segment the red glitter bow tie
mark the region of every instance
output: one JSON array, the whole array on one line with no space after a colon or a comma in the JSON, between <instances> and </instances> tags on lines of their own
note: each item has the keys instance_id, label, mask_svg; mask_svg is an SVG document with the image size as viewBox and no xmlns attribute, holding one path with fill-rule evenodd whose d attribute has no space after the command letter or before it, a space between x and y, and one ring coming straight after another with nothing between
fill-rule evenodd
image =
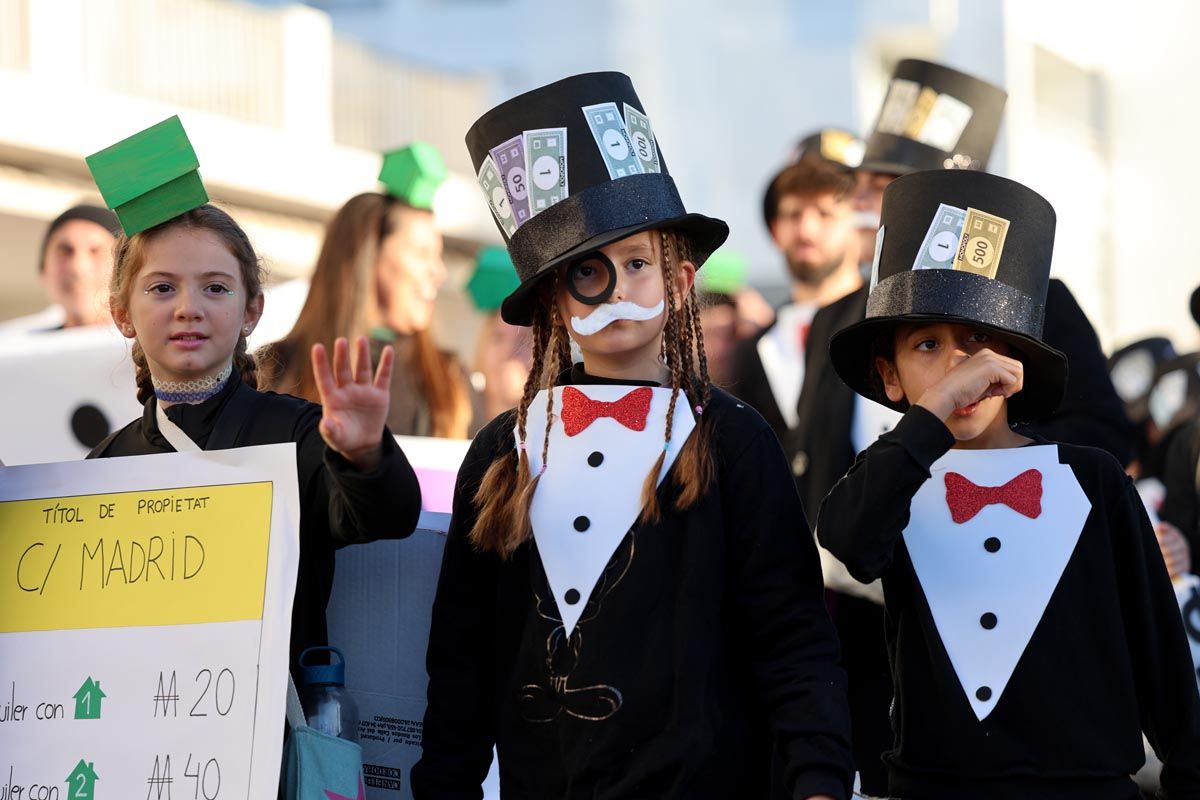
<instances>
[{"instance_id":1,"label":"red glitter bow tie","mask_svg":"<svg viewBox=\"0 0 1200 800\"><path fill-rule=\"evenodd\" d=\"M562 397L563 401L562 419L565 431L568 436L574 436L586 429L592 422L601 417L612 418L628 429L636 431L644 431L654 390L649 387L644 387L633 390L617 401L610 402L594 400L575 388L569 386L564 388Z\"/></svg>"},{"instance_id":2,"label":"red glitter bow tie","mask_svg":"<svg viewBox=\"0 0 1200 800\"><path fill-rule=\"evenodd\" d=\"M1042 475L1038 469L1029 469L1001 486L995 487L977 485L960 474L953 472L946 473L945 480L947 503L955 523L964 523L975 517L986 505L1003 504L1028 518L1035 519L1041 515Z\"/></svg>"}]
</instances>

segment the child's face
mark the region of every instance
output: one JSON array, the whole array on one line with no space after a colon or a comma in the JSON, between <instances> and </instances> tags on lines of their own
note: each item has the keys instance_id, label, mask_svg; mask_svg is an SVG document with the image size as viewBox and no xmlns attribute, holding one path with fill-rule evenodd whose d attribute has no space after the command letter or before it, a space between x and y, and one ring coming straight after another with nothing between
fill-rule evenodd
<instances>
[{"instance_id":1,"label":"child's face","mask_svg":"<svg viewBox=\"0 0 1200 800\"><path fill-rule=\"evenodd\" d=\"M247 298L239 263L217 235L211 231L183 228L164 232L145 245L143 266L130 282L127 309L113 308L114 319L125 335L138 340L144 350L153 376L165 381L186 381L217 374L229 363L244 327L254 327L262 313L263 295Z\"/></svg>"},{"instance_id":2,"label":"child's face","mask_svg":"<svg viewBox=\"0 0 1200 800\"><path fill-rule=\"evenodd\" d=\"M905 400L913 405L931 388L938 384L950 372L972 355L986 348L1002 356L1015 357L1011 348L984 331L961 324L931 323L899 326L895 333L895 359L893 363L879 357L875 365L881 375L888 398L895 404ZM1007 428L1006 397L993 396L953 412L946 423L956 440L962 442L974 439L1001 426Z\"/></svg>"},{"instance_id":3,"label":"child's face","mask_svg":"<svg viewBox=\"0 0 1200 800\"><path fill-rule=\"evenodd\" d=\"M576 298L567 287L572 282L583 295L599 294L611 278L600 260L578 262L567 267L560 280L557 298L559 313L571 337L579 346L586 359L590 355L603 356L644 355L651 352L657 357L666 320L666 309L663 264L660 235L656 232L641 232L601 248L601 252L611 261L616 273L612 295L600 305L589 305ZM677 309L691 287L695 276L695 267L689 262L675 262L675 300ZM618 302L639 307L631 310L637 319L618 319L591 333L588 318L595 314L608 314Z\"/></svg>"}]
</instances>

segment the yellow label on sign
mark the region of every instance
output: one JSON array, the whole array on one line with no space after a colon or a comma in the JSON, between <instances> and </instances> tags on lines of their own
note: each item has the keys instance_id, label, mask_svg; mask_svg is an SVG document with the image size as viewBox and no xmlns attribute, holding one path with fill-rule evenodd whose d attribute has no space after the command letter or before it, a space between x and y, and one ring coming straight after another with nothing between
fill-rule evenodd
<instances>
[{"instance_id":1,"label":"yellow label on sign","mask_svg":"<svg viewBox=\"0 0 1200 800\"><path fill-rule=\"evenodd\" d=\"M272 504L272 483L252 483L0 502L0 633L48 630L190 624L261 619L263 610Z\"/></svg>"},{"instance_id":2,"label":"yellow label on sign","mask_svg":"<svg viewBox=\"0 0 1200 800\"><path fill-rule=\"evenodd\" d=\"M997 273L1005 240L1010 223L1008 220L968 207L953 264L954 270L971 272L993 280Z\"/></svg>"}]
</instances>

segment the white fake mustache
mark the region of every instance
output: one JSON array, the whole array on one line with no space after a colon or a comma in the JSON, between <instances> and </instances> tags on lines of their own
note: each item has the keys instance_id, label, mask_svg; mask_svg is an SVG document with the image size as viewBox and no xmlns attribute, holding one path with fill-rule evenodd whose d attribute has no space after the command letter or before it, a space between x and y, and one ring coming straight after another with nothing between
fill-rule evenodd
<instances>
[{"instance_id":1,"label":"white fake mustache","mask_svg":"<svg viewBox=\"0 0 1200 800\"><path fill-rule=\"evenodd\" d=\"M625 301L609 304L600 304L592 313L585 317L572 316L571 324L576 333L586 336L593 335L614 322L622 320L641 321L652 319L662 314L664 307L664 301L660 300L655 306L648 308L640 306L630 301Z\"/></svg>"},{"instance_id":2,"label":"white fake mustache","mask_svg":"<svg viewBox=\"0 0 1200 800\"><path fill-rule=\"evenodd\" d=\"M880 223L880 219L879 215L871 211L856 211L853 216L853 223L855 228L860 230L865 229L874 230L878 230Z\"/></svg>"}]
</instances>

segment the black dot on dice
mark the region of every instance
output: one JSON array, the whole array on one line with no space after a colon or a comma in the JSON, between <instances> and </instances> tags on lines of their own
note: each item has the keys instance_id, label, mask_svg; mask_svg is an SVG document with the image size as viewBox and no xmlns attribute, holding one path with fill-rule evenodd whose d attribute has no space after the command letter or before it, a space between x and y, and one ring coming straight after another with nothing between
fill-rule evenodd
<instances>
[{"instance_id":1,"label":"black dot on dice","mask_svg":"<svg viewBox=\"0 0 1200 800\"><path fill-rule=\"evenodd\" d=\"M100 409L90 404L84 404L75 409L72 414L70 422L73 435L85 447L92 448L99 444L110 432L110 426L106 417Z\"/></svg>"},{"instance_id":2,"label":"black dot on dice","mask_svg":"<svg viewBox=\"0 0 1200 800\"><path fill-rule=\"evenodd\" d=\"M579 592L575 589L570 589L565 592L564 599L568 605L574 605L578 603L581 597Z\"/></svg>"},{"instance_id":3,"label":"black dot on dice","mask_svg":"<svg viewBox=\"0 0 1200 800\"><path fill-rule=\"evenodd\" d=\"M604 455L598 451L594 451L588 456L587 463L592 467L598 467L603 463Z\"/></svg>"},{"instance_id":4,"label":"black dot on dice","mask_svg":"<svg viewBox=\"0 0 1200 800\"><path fill-rule=\"evenodd\" d=\"M977 700L986 702L991 699L992 693L991 687L981 686L975 693Z\"/></svg>"},{"instance_id":5,"label":"black dot on dice","mask_svg":"<svg viewBox=\"0 0 1200 800\"><path fill-rule=\"evenodd\" d=\"M998 622L997 616L991 612L987 612L982 615L980 619L980 623L983 628L989 630L994 629Z\"/></svg>"},{"instance_id":6,"label":"black dot on dice","mask_svg":"<svg viewBox=\"0 0 1200 800\"><path fill-rule=\"evenodd\" d=\"M997 553L1001 548L1001 542L999 538L995 537L988 537L984 544L985 549L990 553Z\"/></svg>"},{"instance_id":7,"label":"black dot on dice","mask_svg":"<svg viewBox=\"0 0 1200 800\"><path fill-rule=\"evenodd\" d=\"M580 532L584 532L590 528L590 520L585 516L580 516L575 519L573 524L576 531Z\"/></svg>"}]
</instances>

